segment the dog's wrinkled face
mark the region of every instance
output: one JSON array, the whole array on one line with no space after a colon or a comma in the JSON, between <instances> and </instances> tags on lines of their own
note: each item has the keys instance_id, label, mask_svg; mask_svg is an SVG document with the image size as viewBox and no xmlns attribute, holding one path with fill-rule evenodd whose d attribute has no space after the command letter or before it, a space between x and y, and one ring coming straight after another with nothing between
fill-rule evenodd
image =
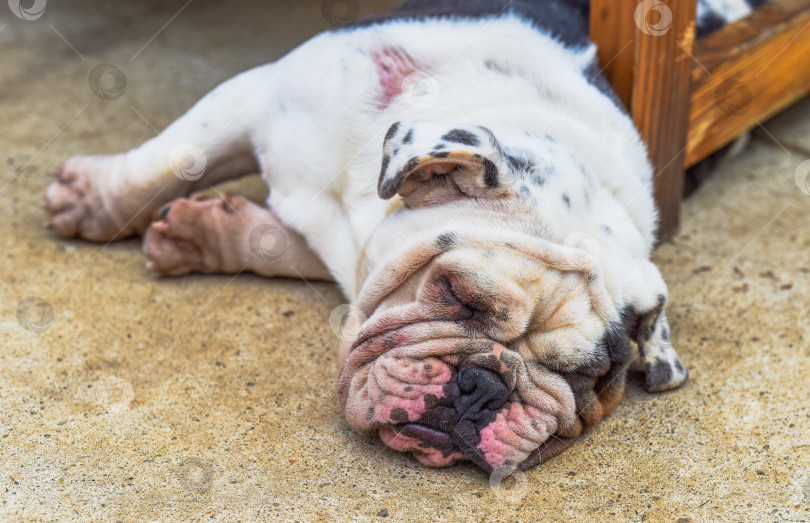
<instances>
[{"instance_id":1,"label":"dog's wrinkled face","mask_svg":"<svg viewBox=\"0 0 810 523\"><path fill-rule=\"evenodd\" d=\"M396 450L411 451L426 465L441 466L466 457L486 470L532 466L566 448L584 428L596 423L613 408L622 394L624 368L630 356L629 345L594 308L588 273L555 269L517 249L495 245L485 248L453 246L453 238L437 238L437 245L442 251L384 299L366 323L347 360L339 387L350 424L363 430L378 429L383 442Z\"/></svg>"},{"instance_id":2,"label":"dog's wrinkled face","mask_svg":"<svg viewBox=\"0 0 810 523\"><path fill-rule=\"evenodd\" d=\"M356 305L367 319L350 346L344 346L338 392L349 423L360 430L378 430L383 441L395 450L410 451L425 465L442 466L467 458L488 472L530 468L568 448L583 431L599 423L616 406L623 393L626 371L633 356L630 344L634 332L652 333L665 325L665 319L641 330L609 293L599 260L588 250L545 239L546 223L534 216L538 203L523 195L527 182L543 188L548 200L570 209L564 187L551 179L554 169L535 170L544 160L541 152L507 150L487 128L410 123L393 125L386 138L379 192L385 198L398 194L404 205L385 221L384 233L374 233L357 277L362 285ZM648 389L661 390L681 384L687 376L675 368L680 362L668 343L650 343L645 366L675 369L669 373L648 373ZM631 280L640 281L641 294L649 296L661 280L656 268L644 260L650 278L628 266L622 267L625 300L633 301ZM663 301L654 298L635 301L646 311L658 306L657 313L643 316L657 321ZM557 168L557 180L588 175L571 160L572 175ZM554 142L541 139L545 151Z\"/></svg>"}]
</instances>

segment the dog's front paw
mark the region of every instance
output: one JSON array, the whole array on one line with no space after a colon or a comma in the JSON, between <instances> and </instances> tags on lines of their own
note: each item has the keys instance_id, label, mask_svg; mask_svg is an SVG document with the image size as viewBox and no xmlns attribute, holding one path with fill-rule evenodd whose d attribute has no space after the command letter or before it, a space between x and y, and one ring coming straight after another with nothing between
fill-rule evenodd
<instances>
[{"instance_id":1,"label":"dog's front paw","mask_svg":"<svg viewBox=\"0 0 810 523\"><path fill-rule=\"evenodd\" d=\"M154 221L149 228L144 239L144 252L147 258L147 267L162 276L173 276L196 272L226 272L240 269L231 265L237 264L238 253L226 243L233 241L234 232L240 231L239 222L244 220L244 210L248 201L240 196L199 201L182 198L169 203L157 213Z\"/></svg>"},{"instance_id":2,"label":"dog's front paw","mask_svg":"<svg viewBox=\"0 0 810 523\"><path fill-rule=\"evenodd\" d=\"M115 158L111 156L75 156L66 160L55 173L56 180L46 189L43 207L47 215L48 225L59 235L65 237L78 236L86 240L99 242L123 238L137 232L133 223L122 223L109 207L115 203L104 198L100 189L100 184L105 182L105 177L113 177Z\"/></svg>"}]
</instances>

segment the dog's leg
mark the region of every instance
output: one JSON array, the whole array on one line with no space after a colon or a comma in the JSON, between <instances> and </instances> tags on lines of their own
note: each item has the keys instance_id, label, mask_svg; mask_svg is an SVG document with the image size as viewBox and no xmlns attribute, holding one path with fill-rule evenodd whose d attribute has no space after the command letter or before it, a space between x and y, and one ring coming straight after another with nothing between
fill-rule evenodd
<instances>
[{"instance_id":1,"label":"dog's leg","mask_svg":"<svg viewBox=\"0 0 810 523\"><path fill-rule=\"evenodd\" d=\"M235 273L241 271L250 271L265 276L331 280L330 274L316 254L310 249L303 237L280 222L273 212L242 197L236 196L202 201L179 199L167 205L158 212L144 239L144 250L148 260L148 266L161 275L179 275L191 272L216 273Z\"/></svg>"},{"instance_id":2,"label":"dog's leg","mask_svg":"<svg viewBox=\"0 0 810 523\"><path fill-rule=\"evenodd\" d=\"M250 86L261 81L268 72L267 66L240 75L216 88L158 136L128 152L115 155L75 156L66 160L56 174L56 180L48 187L43 205L48 215L49 223L58 234L69 237L77 235L90 241L106 241L144 232L154 212L167 202L198 189L260 170L250 141L251 119L263 107L246 107L245 92L251 93Z\"/></svg>"},{"instance_id":3,"label":"dog's leg","mask_svg":"<svg viewBox=\"0 0 810 523\"><path fill-rule=\"evenodd\" d=\"M643 319L639 329L637 340L642 363L645 369L646 377L645 387L648 391L655 392L673 389L678 387L688 380L688 371L681 361L679 356L670 341L670 330L665 312L661 309L657 315L651 315L648 322Z\"/></svg>"}]
</instances>

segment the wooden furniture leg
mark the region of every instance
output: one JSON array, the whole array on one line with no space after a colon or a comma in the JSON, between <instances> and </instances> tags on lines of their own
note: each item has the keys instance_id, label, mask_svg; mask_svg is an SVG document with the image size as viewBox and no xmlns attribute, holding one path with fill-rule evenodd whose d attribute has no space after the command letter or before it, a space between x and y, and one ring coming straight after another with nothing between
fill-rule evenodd
<instances>
[{"instance_id":1,"label":"wooden furniture leg","mask_svg":"<svg viewBox=\"0 0 810 523\"><path fill-rule=\"evenodd\" d=\"M649 149L655 177L655 196L660 215L659 240L667 239L677 230L683 193L685 156L691 88L692 52L695 40L697 0L591 0L591 38L598 46L600 59L607 77L626 106Z\"/></svg>"}]
</instances>

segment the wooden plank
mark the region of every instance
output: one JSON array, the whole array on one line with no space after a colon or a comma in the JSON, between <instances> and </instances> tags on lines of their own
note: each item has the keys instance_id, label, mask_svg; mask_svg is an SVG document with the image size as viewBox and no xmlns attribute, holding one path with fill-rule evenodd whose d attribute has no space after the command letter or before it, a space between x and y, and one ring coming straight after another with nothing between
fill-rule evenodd
<instances>
[{"instance_id":1,"label":"wooden plank","mask_svg":"<svg viewBox=\"0 0 810 523\"><path fill-rule=\"evenodd\" d=\"M591 0L591 38L597 45L604 72L630 113L642 137L648 145L655 176L655 197L660 213L659 239L666 239L674 233L679 222L681 197L683 193L684 159L689 110L690 76L692 69L690 54L694 44L695 34L696 0Z\"/></svg>"},{"instance_id":2,"label":"wooden plank","mask_svg":"<svg viewBox=\"0 0 810 523\"><path fill-rule=\"evenodd\" d=\"M634 81L635 59L635 44L637 28L634 19L634 11L636 7L636 0L591 0L590 32L591 39L597 46L599 60L603 68L602 72L611 84L625 107L629 109L632 99L632 93Z\"/></svg>"},{"instance_id":3,"label":"wooden plank","mask_svg":"<svg viewBox=\"0 0 810 523\"><path fill-rule=\"evenodd\" d=\"M761 7L749 17L733 23L697 41L695 45L695 56L700 58L700 63L702 67L696 66L694 71L696 80L705 73L704 69L711 70L727 60L743 54L748 50L782 32L789 26L796 23L795 17L804 15L810 8L810 0L779 0Z\"/></svg>"},{"instance_id":4,"label":"wooden plank","mask_svg":"<svg viewBox=\"0 0 810 523\"><path fill-rule=\"evenodd\" d=\"M691 84L692 60L691 55L695 41L697 0L645 0L638 3L634 14L638 27L635 49L635 71L631 111L634 121L649 149L655 175L654 192L660 215L659 240L667 239L677 230L684 184L684 171ZM639 15L639 9L652 6L661 11L656 18L650 18L651 13L643 20Z\"/></svg>"},{"instance_id":5,"label":"wooden plank","mask_svg":"<svg viewBox=\"0 0 810 523\"><path fill-rule=\"evenodd\" d=\"M696 66L693 70L693 87L689 115L688 145L685 162L687 166L691 166L736 138L740 134L810 93L810 0L780 0L780 2L759 10L750 18L731 25L699 42L695 49Z\"/></svg>"}]
</instances>

